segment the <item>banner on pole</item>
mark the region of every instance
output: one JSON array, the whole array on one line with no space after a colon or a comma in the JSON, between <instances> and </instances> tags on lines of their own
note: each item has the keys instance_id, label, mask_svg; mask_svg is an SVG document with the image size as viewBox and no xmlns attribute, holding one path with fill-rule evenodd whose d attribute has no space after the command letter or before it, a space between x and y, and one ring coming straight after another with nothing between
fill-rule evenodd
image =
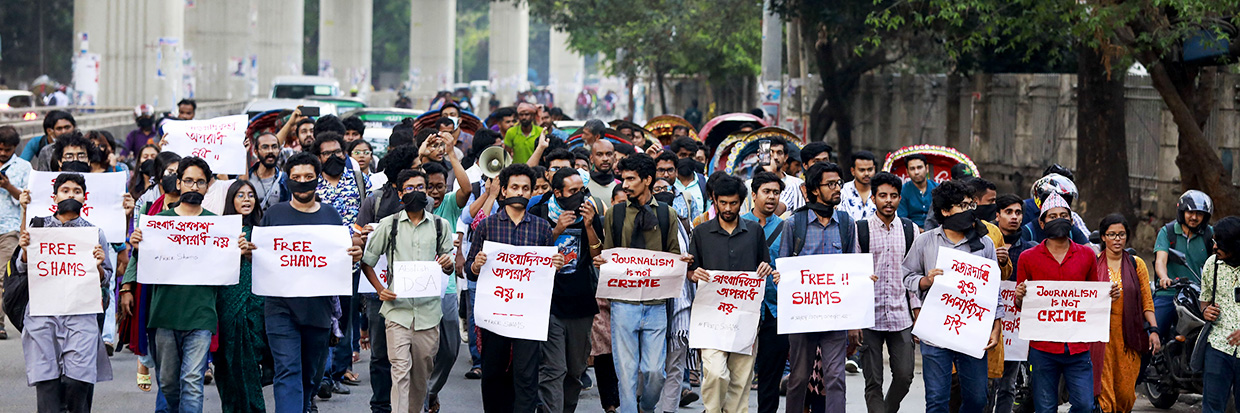
<instances>
[{"instance_id":1,"label":"banner on pole","mask_svg":"<svg viewBox=\"0 0 1240 413\"><path fill-rule=\"evenodd\" d=\"M143 235L138 256L137 281L144 284L171 285L234 285L239 282L241 259L241 251L235 240L242 234L241 215L217 216L161 216L141 215L138 223Z\"/></svg>"},{"instance_id":2,"label":"banner on pole","mask_svg":"<svg viewBox=\"0 0 1240 413\"><path fill-rule=\"evenodd\" d=\"M552 292L555 274L552 258L558 251L555 246L539 247L515 246L489 241L485 241L482 251L488 258L478 274L475 319L476 325L506 337L539 341L546 341Z\"/></svg>"},{"instance_id":3,"label":"banner on pole","mask_svg":"<svg viewBox=\"0 0 1240 413\"><path fill-rule=\"evenodd\" d=\"M93 251L99 244L99 228L93 227L61 228L28 228L30 243L27 250L29 302L28 311L31 316L50 316L103 313L101 281Z\"/></svg>"},{"instance_id":4,"label":"banner on pole","mask_svg":"<svg viewBox=\"0 0 1240 413\"><path fill-rule=\"evenodd\" d=\"M936 277L926 297L912 333L923 341L939 347L961 352L975 358L982 358L993 327L998 299L1001 274L996 261L946 247L940 247L935 268L942 269L944 273Z\"/></svg>"},{"instance_id":5,"label":"banner on pole","mask_svg":"<svg viewBox=\"0 0 1240 413\"><path fill-rule=\"evenodd\" d=\"M874 284L870 277L874 274L872 254L823 254L780 258L775 261L782 277L778 286L778 334L787 334L872 328L875 322L874 309L875 305Z\"/></svg>"}]
</instances>

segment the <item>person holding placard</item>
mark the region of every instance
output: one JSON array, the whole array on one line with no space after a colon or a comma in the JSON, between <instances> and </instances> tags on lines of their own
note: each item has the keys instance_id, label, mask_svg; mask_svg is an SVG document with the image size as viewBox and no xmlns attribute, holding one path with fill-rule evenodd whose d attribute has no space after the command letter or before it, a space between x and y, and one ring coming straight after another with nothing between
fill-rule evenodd
<instances>
[{"instance_id":1,"label":"person holding placard","mask_svg":"<svg viewBox=\"0 0 1240 413\"><path fill-rule=\"evenodd\" d=\"M326 365L329 346L339 310L339 303L331 296L313 297L266 297L264 313L268 341L275 364L274 390L275 411L279 413L300 413L311 409L311 399L323 376ZM284 169L289 176L288 187L292 195L291 201L274 205L265 213L261 226L323 225L343 226L340 214L329 204L319 202L316 194L322 169L318 157L309 153L300 153L290 157ZM355 262L362 257L361 247L353 246L347 250Z\"/></svg>"},{"instance_id":2,"label":"person holding placard","mask_svg":"<svg viewBox=\"0 0 1240 413\"><path fill-rule=\"evenodd\" d=\"M1047 238L1042 243L1022 253L1017 270L1016 305L1020 309L1027 294L1025 281L1111 281L1100 274L1096 266L1096 256L1090 247L1074 243L1070 239L1072 227L1072 214L1068 204L1058 193L1052 193L1042 202L1037 224ZM1092 412L1094 405L1094 376L1091 358L1091 343L1074 343L1031 341L1028 358L1033 370L1031 381L1035 412L1055 412L1059 404L1060 375L1064 376L1072 413ZM1110 294L1113 301L1121 296L1118 284L1112 283Z\"/></svg>"},{"instance_id":3,"label":"person holding placard","mask_svg":"<svg viewBox=\"0 0 1240 413\"><path fill-rule=\"evenodd\" d=\"M482 343L482 389L484 412L530 412L535 410L538 402L538 362L541 346L539 341L509 338L495 333L485 328L481 328L480 339ZM489 241L518 246L554 246L551 225L546 221L527 213L526 209L536 177L531 167L521 163L515 163L503 169L498 177L502 209L482 220L474 230L467 261L471 264L465 272L469 280L475 282L488 258L482 251L485 242ZM553 265L557 270L563 266L563 256L558 253L553 258Z\"/></svg>"},{"instance_id":4,"label":"person holding placard","mask_svg":"<svg viewBox=\"0 0 1240 413\"><path fill-rule=\"evenodd\" d=\"M22 347L27 375L28 385L36 388L37 408L38 413L59 413L64 408L73 413L90 412L95 382L112 380L112 371L101 336L102 315L97 313L66 315L33 316L27 306L27 313L23 316ZM79 215L86 191L86 181L80 174L62 173L55 179L54 186L57 215L33 218L30 226L48 228L95 227ZM92 250L102 287L113 275L113 268L102 247L108 245L102 230L99 230L98 243ZM24 272L28 271L28 249L31 245L30 233L23 229L18 244L22 249L21 259L17 260L15 271ZM101 288L99 313L106 308L110 293ZM27 190L19 198L24 209L31 201Z\"/></svg>"},{"instance_id":5,"label":"person holding placard","mask_svg":"<svg viewBox=\"0 0 1240 413\"><path fill-rule=\"evenodd\" d=\"M838 165L828 162L819 162L810 167L806 174L806 186L810 202L795 211L783 224L780 257L809 255L855 253L857 244L854 221L846 210L836 208L840 201L840 195L842 171ZM846 390L844 381L848 334L844 331L827 331L821 332L792 334L788 336L791 369L787 385L786 410L792 412L803 411L806 407L810 376L816 353L821 352L822 373L827 413L841 413L845 411Z\"/></svg>"},{"instance_id":6,"label":"person holding placard","mask_svg":"<svg viewBox=\"0 0 1240 413\"><path fill-rule=\"evenodd\" d=\"M755 221L739 219L739 210L747 194L742 181L734 176L722 175L712 185L712 202L717 211L716 218L694 228L690 237L687 254L693 257L693 262L689 265L692 272L692 279L700 283L711 282L711 277L707 269L718 271L756 271L759 277L773 277L773 282L779 283L769 264L771 260L766 244L766 237L760 225ZM753 371L756 349L751 349L748 354L703 348L701 352L703 369L701 386L703 404L708 412L742 413L748 410L749 388L753 379ZM756 330L753 330L755 340L751 345L756 346Z\"/></svg>"},{"instance_id":7,"label":"person holding placard","mask_svg":"<svg viewBox=\"0 0 1240 413\"><path fill-rule=\"evenodd\" d=\"M610 317L613 359L619 381L620 411L627 413L654 410L664 387L668 321L667 300L628 301L612 299L610 303ZM607 210L604 219L604 250L619 247L646 249L680 255L683 250L673 231L678 231L679 221L670 205L657 201L653 196L651 190L656 169L656 162L643 152L622 159L616 168L621 174L623 192L627 200ZM593 260L596 267L606 263L606 255L601 255Z\"/></svg>"},{"instance_id":8,"label":"person holding placard","mask_svg":"<svg viewBox=\"0 0 1240 413\"><path fill-rule=\"evenodd\" d=\"M144 327L153 332L151 352L154 359L160 389L171 412L194 412L202 410L204 372L213 335L218 325L217 300L218 287L203 285L154 285L151 297L148 321ZM188 157L181 160L177 171L178 189L181 194L177 206L156 216L215 216L201 206L212 176L210 166L200 157ZM134 248L131 263L126 270L121 294L131 294L137 281L138 257L143 236L142 230L138 228L130 235L130 243ZM240 248L248 252L243 233L237 241Z\"/></svg>"},{"instance_id":9,"label":"person holding placard","mask_svg":"<svg viewBox=\"0 0 1240 413\"><path fill-rule=\"evenodd\" d=\"M924 302L936 277L944 274L942 268L936 268L940 248L949 248L992 260L996 258L994 242L985 234L986 228L973 214L976 204L972 197L972 188L962 181L944 181L932 191L932 217L942 225L927 231L916 237L903 262L904 285ZM981 412L986 403L988 379L988 366L986 357L976 358L958 351L945 348L923 340L921 347L926 406L926 412L943 413L948 411L954 366L960 385L961 403L960 412ZM984 349L988 350L1001 344L1000 336L1004 311L997 307L989 337Z\"/></svg>"},{"instance_id":10,"label":"person holding placard","mask_svg":"<svg viewBox=\"0 0 1240 413\"><path fill-rule=\"evenodd\" d=\"M779 403L779 387L788 357L788 341L786 336L778 334L777 317L777 309L778 291L773 279L768 279L765 288L757 339L755 366L758 385L758 413L776 413ZM755 174L750 184L754 200L752 210L741 218L758 222L763 228L769 257L778 257L783 233L783 219L775 214L782 195L786 190L786 183L775 173L763 171ZM797 185L797 197L801 193Z\"/></svg>"},{"instance_id":11,"label":"person holding placard","mask_svg":"<svg viewBox=\"0 0 1240 413\"><path fill-rule=\"evenodd\" d=\"M262 369L260 365L265 353L269 352L265 335L263 313L264 298L252 293L252 262L249 256L242 257L238 284L221 287L218 293L217 306L219 313L218 350L212 354L217 389L220 395L222 412L248 412L265 411L265 403L262 390ZM252 234L253 228L262 221L262 212L254 185L250 181L236 180L229 186L223 215L241 215L246 247ZM245 248L248 256L249 248Z\"/></svg>"},{"instance_id":12,"label":"person holding placard","mask_svg":"<svg viewBox=\"0 0 1240 413\"><path fill-rule=\"evenodd\" d=\"M387 355L391 365L391 411L416 413L421 411L439 344L439 326L442 318L441 297L399 298L389 285L396 274L389 268L389 282L385 283L378 279L373 267L382 255L387 255L389 267L404 261L436 261L442 268L444 273L452 273L454 261L451 255L452 239L447 220L427 212L426 175L419 170L404 170L397 178L400 183L403 212L384 217L370 234L361 268L369 283L374 287L383 303L380 311L386 322Z\"/></svg>"},{"instance_id":13,"label":"person holding placard","mask_svg":"<svg viewBox=\"0 0 1240 413\"><path fill-rule=\"evenodd\" d=\"M1105 216L1098 226L1105 249L1095 263L1099 274L1107 274L1110 280L1120 285L1122 299L1113 302L1110 317L1110 332L1101 369L1101 392L1098 398L1099 409L1103 412L1127 412L1132 410L1136 400L1135 390L1141 370L1143 356L1161 351L1161 345L1150 287L1148 269L1142 259L1125 251L1131 227L1125 217L1118 213Z\"/></svg>"}]
</instances>

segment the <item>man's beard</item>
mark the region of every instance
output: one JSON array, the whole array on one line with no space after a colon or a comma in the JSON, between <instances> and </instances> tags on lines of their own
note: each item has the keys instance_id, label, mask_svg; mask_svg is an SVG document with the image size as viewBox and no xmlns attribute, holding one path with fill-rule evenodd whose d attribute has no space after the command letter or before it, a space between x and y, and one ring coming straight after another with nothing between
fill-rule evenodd
<instances>
[{"instance_id":1,"label":"man's beard","mask_svg":"<svg viewBox=\"0 0 1240 413\"><path fill-rule=\"evenodd\" d=\"M259 162L266 168L274 168L278 161L278 157L273 154L262 157Z\"/></svg>"},{"instance_id":2,"label":"man's beard","mask_svg":"<svg viewBox=\"0 0 1240 413\"><path fill-rule=\"evenodd\" d=\"M737 213L726 212L722 212L718 214L720 220L724 222L732 223L736 221L738 217Z\"/></svg>"}]
</instances>

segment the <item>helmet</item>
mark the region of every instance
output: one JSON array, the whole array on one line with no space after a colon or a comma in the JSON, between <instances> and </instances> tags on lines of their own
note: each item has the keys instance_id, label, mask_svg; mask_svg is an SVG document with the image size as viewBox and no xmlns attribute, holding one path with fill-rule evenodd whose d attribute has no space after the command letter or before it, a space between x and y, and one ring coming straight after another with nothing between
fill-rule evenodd
<instances>
[{"instance_id":1,"label":"helmet","mask_svg":"<svg viewBox=\"0 0 1240 413\"><path fill-rule=\"evenodd\" d=\"M153 117L155 114L155 108L151 105L145 104L134 107L134 117L137 118L145 116L148 117Z\"/></svg>"},{"instance_id":2,"label":"helmet","mask_svg":"<svg viewBox=\"0 0 1240 413\"><path fill-rule=\"evenodd\" d=\"M1067 203L1071 205L1078 196L1078 191L1073 181L1059 174L1051 173L1035 181L1031 189L1031 197L1039 208L1044 200L1052 193L1057 193L1061 195Z\"/></svg>"},{"instance_id":3,"label":"helmet","mask_svg":"<svg viewBox=\"0 0 1240 413\"><path fill-rule=\"evenodd\" d=\"M1052 164L1045 169L1043 175L1058 174L1065 177L1070 180L1074 180L1074 174L1070 170L1063 166L1059 164Z\"/></svg>"},{"instance_id":4,"label":"helmet","mask_svg":"<svg viewBox=\"0 0 1240 413\"><path fill-rule=\"evenodd\" d=\"M1201 225L1207 224L1213 211L1213 203L1211 198L1206 194L1198 190L1188 190L1181 195L1177 203L1177 221L1183 225L1188 226L1185 219L1185 212L1191 211L1200 212L1206 215ZM1189 228L1195 230L1196 228Z\"/></svg>"}]
</instances>

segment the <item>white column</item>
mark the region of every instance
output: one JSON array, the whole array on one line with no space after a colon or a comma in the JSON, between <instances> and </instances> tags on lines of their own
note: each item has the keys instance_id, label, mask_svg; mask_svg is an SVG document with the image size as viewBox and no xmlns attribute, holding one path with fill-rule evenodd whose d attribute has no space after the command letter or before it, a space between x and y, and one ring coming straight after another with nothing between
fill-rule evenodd
<instances>
[{"instance_id":1,"label":"white column","mask_svg":"<svg viewBox=\"0 0 1240 413\"><path fill-rule=\"evenodd\" d=\"M184 83L182 65L184 45L185 0L153 0L141 2L113 0L74 0L75 53L94 53L100 55L99 93L96 99L98 105L117 106L131 106L150 103L161 109L170 108L183 95Z\"/></svg>"},{"instance_id":2,"label":"white column","mask_svg":"<svg viewBox=\"0 0 1240 413\"><path fill-rule=\"evenodd\" d=\"M550 42L549 51L549 87L554 95L556 106L562 109L567 116L572 117L576 115L576 95L582 90L585 76L584 57L569 48L568 33L552 29L549 38Z\"/></svg>"},{"instance_id":3,"label":"white column","mask_svg":"<svg viewBox=\"0 0 1240 413\"><path fill-rule=\"evenodd\" d=\"M529 13L528 4L524 2L490 2L489 75L492 91L502 106L512 105L515 101L517 93L527 89L526 82L528 74L529 26Z\"/></svg>"},{"instance_id":4,"label":"white column","mask_svg":"<svg viewBox=\"0 0 1240 413\"><path fill-rule=\"evenodd\" d=\"M255 47L257 60L257 79L254 90L259 97L269 96L274 77L285 75L303 75L302 65L303 61L304 0L259 0L257 10L257 31Z\"/></svg>"},{"instance_id":5,"label":"white column","mask_svg":"<svg viewBox=\"0 0 1240 413\"><path fill-rule=\"evenodd\" d=\"M783 23L779 16L772 9L771 0L765 0L763 6L761 62L761 83L758 89L759 95L759 103L767 113L767 119L775 121L771 124L777 124L782 116L779 99L770 94L771 89L782 90L782 81Z\"/></svg>"},{"instance_id":6,"label":"white column","mask_svg":"<svg viewBox=\"0 0 1240 413\"><path fill-rule=\"evenodd\" d=\"M320 0L319 49L319 67L329 69L319 75L335 77L340 83L343 92L347 93L355 87L359 92L359 96L367 96L371 77L373 0Z\"/></svg>"},{"instance_id":7,"label":"white column","mask_svg":"<svg viewBox=\"0 0 1240 413\"><path fill-rule=\"evenodd\" d=\"M195 2L195 6L185 10L185 48L191 57L192 67L187 68L187 75L193 80L195 100L230 100L251 98L249 82L255 74L249 67L249 57L254 53L253 40L257 24L257 0L215 0Z\"/></svg>"},{"instance_id":8,"label":"white column","mask_svg":"<svg viewBox=\"0 0 1240 413\"><path fill-rule=\"evenodd\" d=\"M456 0L412 0L410 39L410 53L409 78L412 90L411 97L414 101L415 108L424 109L439 90L450 90L455 81L455 68Z\"/></svg>"}]
</instances>

